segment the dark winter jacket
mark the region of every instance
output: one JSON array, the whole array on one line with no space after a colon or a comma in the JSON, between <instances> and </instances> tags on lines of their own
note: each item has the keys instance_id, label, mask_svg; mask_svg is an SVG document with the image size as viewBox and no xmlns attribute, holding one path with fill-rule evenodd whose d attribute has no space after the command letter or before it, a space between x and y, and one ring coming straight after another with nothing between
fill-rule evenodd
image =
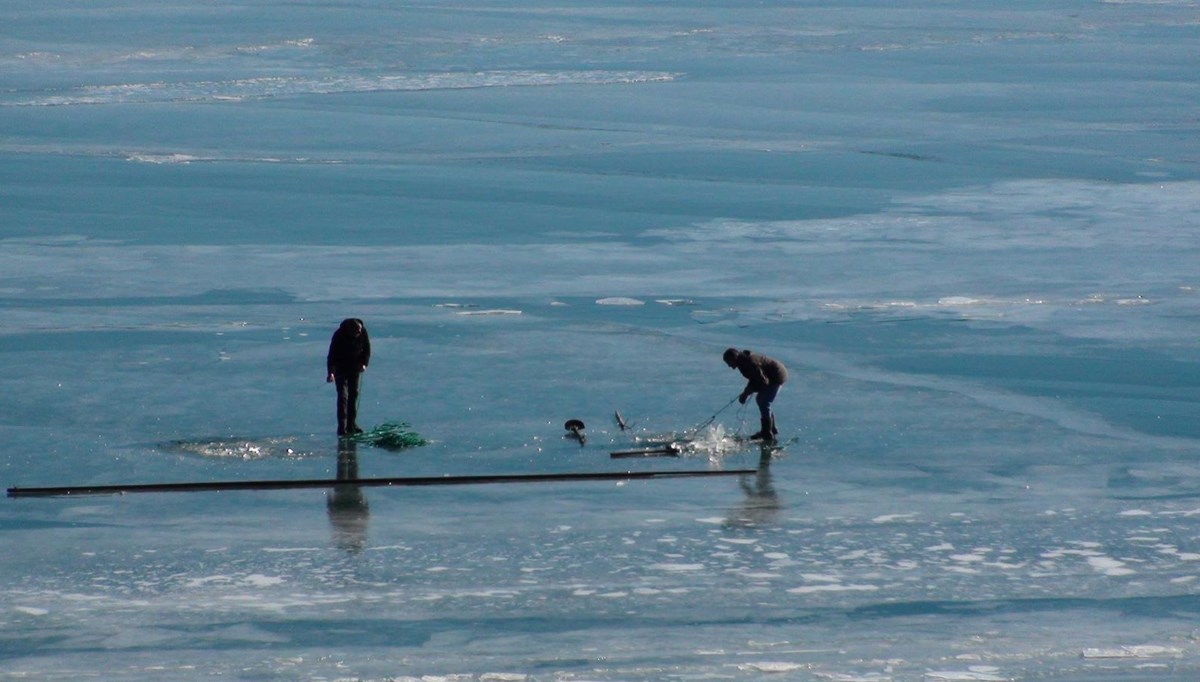
<instances>
[{"instance_id":1,"label":"dark winter jacket","mask_svg":"<svg viewBox=\"0 0 1200 682\"><path fill-rule=\"evenodd\" d=\"M367 366L370 360L371 350L368 333L360 320L352 318L345 321L334 333L331 340L327 356L327 373L338 375L342 375L361 372L363 367ZM355 325L351 323L356 321L363 331L358 335L354 336Z\"/></svg>"},{"instance_id":2,"label":"dark winter jacket","mask_svg":"<svg viewBox=\"0 0 1200 682\"><path fill-rule=\"evenodd\" d=\"M736 357L736 368L749 381L742 393L747 394L754 393L771 386L779 386L785 383L789 377L786 367L779 361L761 354L754 353L749 350L742 350Z\"/></svg>"}]
</instances>

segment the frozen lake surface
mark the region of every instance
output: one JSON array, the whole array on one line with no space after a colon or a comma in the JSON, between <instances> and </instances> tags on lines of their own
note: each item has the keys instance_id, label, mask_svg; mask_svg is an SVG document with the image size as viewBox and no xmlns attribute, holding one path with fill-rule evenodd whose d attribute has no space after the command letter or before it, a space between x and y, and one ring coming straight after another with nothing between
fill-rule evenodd
<instances>
[{"instance_id":1,"label":"frozen lake surface","mask_svg":"<svg viewBox=\"0 0 1200 682\"><path fill-rule=\"evenodd\" d=\"M99 2L0 2L0 467L6 487L219 481L756 469L753 475L679 479L5 499L0 511L0 680L449 680L474 682L782 679L845 682L1195 680L1200 674L1200 243L1199 4L1193 0L935 3L467 3ZM323 356L341 318L364 318L375 349L360 408L364 426L404 421L431 443L401 452L338 443ZM754 406L727 405L744 383L720 361L727 345L777 356L792 373L775 406L784 444L768 452L735 439L758 429ZM609 454L684 435L694 442L679 458L613 459ZM563 436L568 418L586 421L586 444Z\"/></svg>"}]
</instances>

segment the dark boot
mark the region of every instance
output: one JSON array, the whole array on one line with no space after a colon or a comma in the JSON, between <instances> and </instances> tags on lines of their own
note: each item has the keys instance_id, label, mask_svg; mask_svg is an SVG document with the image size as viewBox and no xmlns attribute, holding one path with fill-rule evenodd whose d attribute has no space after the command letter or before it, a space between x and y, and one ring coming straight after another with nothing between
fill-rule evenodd
<instances>
[{"instance_id":1,"label":"dark boot","mask_svg":"<svg viewBox=\"0 0 1200 682\"><path fill-rule=\"evenodd\" d=\"M774 438L772 431L772 419L768 416L764 416L760 418L760 431L750 436L748 440L773 440Z\"/></svg>"},{"instance_id":2,"label":"dark boot","mask_svg":"<svg viewBox=\"0 0 1200 682\"><path fill-rule=\"evenodd\" d=\"M773 413L770 417L770 423L771 427L770 432L772 436L774 441L774 437L778 435L778 430L775 423L775 419Z\"/></svg>"}]
</instances>

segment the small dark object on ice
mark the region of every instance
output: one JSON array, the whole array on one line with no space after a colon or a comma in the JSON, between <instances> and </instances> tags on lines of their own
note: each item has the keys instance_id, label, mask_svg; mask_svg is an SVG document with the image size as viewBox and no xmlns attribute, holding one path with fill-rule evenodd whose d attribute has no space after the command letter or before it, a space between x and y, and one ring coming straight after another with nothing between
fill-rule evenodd
<instances>
[{"instance_id":1,"label":"small dark object on ice","mask_svg":"<svg viewBox=\"0 0 1200 682\"><path fill-rule=\"evenodd\" d=\"M583 433L585 426L581 420L575 419L565 421L564 428L569 432L568 437L574 438L578 440L582 447L587 439Z\"/></svg>"}]
</instances>

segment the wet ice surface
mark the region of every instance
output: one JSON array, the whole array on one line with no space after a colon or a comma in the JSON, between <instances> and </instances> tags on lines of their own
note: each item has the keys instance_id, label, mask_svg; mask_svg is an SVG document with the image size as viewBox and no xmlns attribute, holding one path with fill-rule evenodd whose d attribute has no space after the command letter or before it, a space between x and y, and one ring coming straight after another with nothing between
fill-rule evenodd
<instances>
[{"instance_id":1,"label":"wet ice surface","mask_svg":"<svg viewBox=\"0 0 1200 682\"><path fill-rule=\"evenodd\" d=\"M818 678L918 679L929 668L941 676L989 673L991 679L1140 669L1168 673L1195 669L1191 629L1198 607L1189 589L1197 558L1179 550L1179 538L1192 536L1191 511L1092 513L1057 509L1013 519L910 511L869 518L799 516L779 473L773 481L748 480L738 503L711 516L696 494L731 497L728 486L657 483L594 491L565 487L536 523L510 517L528 512L526 491L474 491L449 502L439 494L368 493L367 541L359 548L328 524L321 494L288 494L265 503L231 493L220 506L203 499L185 503L207 518L178 518L133 528L136 543L110 537L98 546L80 529L74 550L56 553L53 569L22 577L8 588L16 611L5 618L26 646L41 645L24 669L85 672L98 657L133 676L158 671L170 651L163 674L187 677L189 667L227 674L390 677L409 673L474 676L515 670L533 677L618 679L717 674L738 678L789 666ZM119 500L123 517L161 512L161 502ZM79 525L97 512L77 509L73 523ZM248 518L241 506L266 507Z\"/></svg>"},{"instance_id":2,"label":"wet ice surface","mask_svg":"<svg viewBox=\"0 0 1200 682\"><path fill-rule=\"evenodd\" d=\"M439 357L453 359L459 373L437 405L410 398L424 375L390 368L413 342L376 324L381 351L363 411L376 421L404 412L434 443L398 454L359 446L354 452L361 476L761 467L756 475L731 479L459 488L199 494L172 497L149 495L7 502L7 533L27 549L6 559L5 649L19 671L46 678L89 675L99 660L107 679L223 673L241 677L501 679L645 679L800 674L815 679L1083 679L1104 672L1186 679L1196 668L1196 468L1185 437L1144 433L1057 398L1030 380L999 387L949 374L924 376L869 367L869 352L843 337L799 346L776 340L797 376L778 406L790 443L762 468L759 448L735 443L729 436L752 428L753 414L737 406L724 411L678 459L616 462L608 452L679 436L717 410L740 385L713 361L734 326L711 333L680 307L678 322L647 327L588 318L567 334L558 320L522 316L474 320L494 327L449 334ZM307 418L321 431L331 406L319 376L304 376L325 340L280 367L271 389L307 400L265 402L257 386L234 382L242 354L261 355L282 342L250 333L238 342L215 334L201 346L228 348L230 361L214 358L167 395L194 405L188 414L110 415L97 440L81 429L77 444L51 441L52 425L12 429L31 455L9 457L9 481L22 484L333 477L338 451L328 434L259 435ZM959 334L981 348L992 326L872 319L836 323L893 350L909 335L948 346ZM115 368L105 371L92 402L105 405L142 385ZM631 386L660 361L693 388ZM625 362L572 361L572 342L608 352ZM210 434L224 414L231 437L165 440L159 431ZM588 421L586 446L564 437L560 416ZM814 323L774 322L752 328L784 329L798 338ZM73 471L60 471L45 458L75 456ZM539 386L542 392L510 397L513 385ZM631 424L623 433L610 415L617 407ZM1134 407L1147 401L1131 390L1122 403ZM222 403L190 397L212 391ZM35 457L39 439L53 444Z\"/></svg>"},{"instance_id":3,"label":"wet ice surface","mask_svg":"<svg viewBox=\"0 0 1200 682\"><path fill-rule=\"evenodd\" d=\"M1 39L0 358L0 470L8 486L757 468L755 475L693 479L213 493L7 500L0 508L0 679L743 680L1193 680L1200 670L1197 424L1197 151L1194 118L1195 3L1077 2L1063 6L678 8L510 6L289 8L174 4L125 10L3 10L15 33ZM329 335L343 316L365 318L376 353L364 381L364 422L406 421L431 444L402 452L337 446L323 360ZM758 428L754 406L726 405L743 383L719 361L731 344L781 357L793 373L776 406L784 445L767 453L738 439ZM679 457L612 458L609 453L682 439ZM584 446L562 431L570 417L587 422Z\"/></svg>"}]
</instances>

